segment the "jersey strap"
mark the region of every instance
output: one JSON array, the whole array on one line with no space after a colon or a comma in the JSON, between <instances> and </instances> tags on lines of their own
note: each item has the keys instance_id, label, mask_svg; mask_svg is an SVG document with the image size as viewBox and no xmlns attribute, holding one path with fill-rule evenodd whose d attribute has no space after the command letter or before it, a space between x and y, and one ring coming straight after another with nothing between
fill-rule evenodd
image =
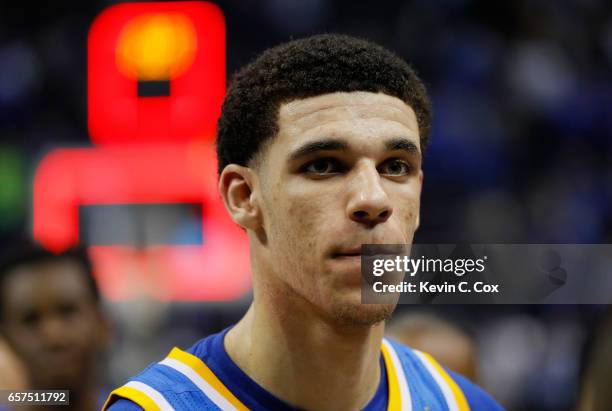
<instances>
[{"instance_id":1,"label":"jersey strap","mask_svg":"<svg viewBox=\"0 0 612 411\"><path fill-rule=\"evenodd\" d=\"M456 383L443 368L431 355L417 350L413 350L414 353L424 366L433 378L442 392L449 411L469 411L470 409L466 399L462 391Z\"/></svg>"},{"instance_id":2,"label":"jersey strap","mask_svg":"<svg viewBox=\"0 0 612 411\"><path fill-rule=\"evenodd\" d=\"M391 344L385 339L383 339L381 349L385 363L387 374L389 396L388 397L388 411L412 411L412 401L410 391L404 369L401 363L397 353Z\"/></svg>"},{"instance_id":3,"label":"jersey strap","mask_svg":"<svg viewBox=\"0 0 612 411\"><path fill-rule=\"evenodd\" d=\"M205 409L215 408L224 411L248 411L247 407L225 386L205 363L197 357L175 347L166 358L150 367L137 377L112 392L102 408L103 411L107 409L117 398L124 398L132 401L139 405L146 411L160 411L185 409L185 405L175 394L171 387L156 389L142 380L159 383L155 376L159 374L163 374L173 380L180 380L185 381L197 391L206 398L206 403L213 403Z\"/></svg>"},{"instance_id":4,"label":"jersey strap","mask_svg":"<svg viewBox=\"0 0 612 411\"><path fill-rule=\"evenodd\" d=\"M174 409L167 401L162 394L150 386L139 381L129 381L129 382L111 392L111 393L105 402L102 408L103 411L107 409L110 404L117 398L125 398L134 402L147 411L173 411Z\"/></svg>"},{"instance_id":5,"label":"jersey strap","mask_svg":"<svg viewBox=\"0 0 612 411\"><path fill-rule=\"evenodd\" d=\"M248 408L236 397L227 388L204 362L197 357L180 349L175 347L166 358L159 363L167 366L179 372L189 379L195 385L211 400L223 411L227 410L248 411Z\"/></svg>"}]
</instances>

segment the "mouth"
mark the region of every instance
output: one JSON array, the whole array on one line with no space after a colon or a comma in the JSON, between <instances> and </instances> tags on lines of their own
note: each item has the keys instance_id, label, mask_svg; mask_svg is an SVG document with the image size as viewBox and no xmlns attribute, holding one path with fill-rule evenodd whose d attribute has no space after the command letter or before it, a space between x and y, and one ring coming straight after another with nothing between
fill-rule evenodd
<instances>
[{"instance_id":1,"label":"mouth","mask_svg":"<svg viewBox=\"0 0 612 411\"><path fill-rule=\"evenodd\" d=\"M334 256L333 259L340 260L348 260L350 259L361 260L361 255L359 254L338 254Z\"/></svg>"},{"instance_id":2,"label":"mouth","mask_svg":"<svg viewBox=\"0 0 612 411\"><path fill-rule=\"evenodd\" d=\"M406 254L406 245L402 244L391 244L386 246L387 249L383 250L370 247L362 247L362 245L337 250L331 254L332 258L341 258L362 257L387 256L402 255Z\"/></svg>"},{"instance_id":3,"label":"mouth","mask_svg":"<svg viewBox=\"0 0 612 411\"><path fill-rule=\"evenodd\" d=\"M357 247L353 247L345 249L338 250L337 252L332 253L332 258L342 258L361 257L362 253L362 246L355 246Z\"/></svg>"},{"instance_id":4,"label":"mouth","mask_svg":"<svg viewBox=\"0 0 612 411\"><path fill-rule=\"evenodd\" d=\"M346 249L342 249L332 254L332 258L347 258L356 257L360 258L363 256L367 257L372 256L377 254L372 249L368 249L368 247L362 247L362 245Z\"/></svg>"}]
</instances>

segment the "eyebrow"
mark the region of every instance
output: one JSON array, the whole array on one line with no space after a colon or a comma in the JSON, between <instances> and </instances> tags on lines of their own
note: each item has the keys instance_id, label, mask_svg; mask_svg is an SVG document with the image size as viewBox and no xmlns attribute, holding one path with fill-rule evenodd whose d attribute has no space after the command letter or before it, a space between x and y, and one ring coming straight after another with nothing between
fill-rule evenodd
<instances>
[{"instance_id":1,"label":"eyebrow","mask_svg":"<svg viewBox=\"0 0 612 411\"><path fill-rule=\"evenodd\" d=\"M289 157L290 161L294 161L301 158L314 154L321 151L346 151L349 149L349 145L345 140L333 139L329 139L325 139L313 141L305 144L294 151ZM416 155L420 157L420 151L416 144L407 138L395 138L384 143L386 151L393 151L402 150L407 152L412 155Z\"/></svg>"},{"instance_id":2,"label":"eyebrow","mask_svg":"<svg viewBox=\"0 0 612 411\"><path fill-rule=\"evenodd\" d=\"M395 138L386 142L385 145L387 151L392 151L401 150L406 151L410 154L414 155L421 156L420 150L419 149L414 142L406 138Z\"/></svg>"},{"instance_id":3,"label":"eyebrow","mask_svg":"<svg viewBox=\"0 0 612 411\"><path fill-rule=\"evenodd\" d=\"M290 161L296 160L300 158L305 157L320 151L347 151L349 147L348 143L342 140L334 139L324 139L310 142L302 146L294 151L290 156Z\"/></svg>"}]
</instances>

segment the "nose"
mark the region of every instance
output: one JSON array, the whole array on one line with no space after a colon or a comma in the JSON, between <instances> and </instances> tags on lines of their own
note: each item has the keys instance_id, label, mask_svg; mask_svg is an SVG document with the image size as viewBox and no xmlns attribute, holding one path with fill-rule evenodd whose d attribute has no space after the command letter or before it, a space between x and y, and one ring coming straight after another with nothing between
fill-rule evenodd
<instances>
[{"instance_id":1,"label":"nose","mask_svg":"<svg viewBox=\"0 0 612 411\"><path fill-rule=\"evenodd\" d=\"M48 347L52 348L56 348L63 345L66 339L66 328L63 323L62 319L55 316L51 316L42 320L39 326L40 338Z\"/></svg>"},{"instance_id":2,"label":"nose","mask_svg":"<svg viewBox=\"0 0 612 411\"><path fill-rule=\"evenodd\" d=\"M372 226L387 221L391 215L393 210L389 197L381 185L381 179L379 173L373 165L364 165L355 171L355 176L350 182L350 198L347 205L347 209L348 217L354 221L365 225Z\"/></svg>"}]
</instances>

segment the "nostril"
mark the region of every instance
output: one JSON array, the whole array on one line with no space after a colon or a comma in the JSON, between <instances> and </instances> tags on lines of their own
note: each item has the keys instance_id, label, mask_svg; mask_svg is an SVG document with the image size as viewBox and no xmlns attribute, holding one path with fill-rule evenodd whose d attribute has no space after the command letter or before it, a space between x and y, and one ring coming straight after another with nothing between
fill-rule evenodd
<instances>
[{"instance_id":1,"label":"nostril","mask_svg":"<svg viewBox=\"0 0 612 411\"><path fill-rule=\"evenodd\" d=\"M360 210L359 211L355 211L353 214L355 218L362 219L364 219L368 217L368 213L366 211Z\"/></svg>"},{"instance_id":2,"label":"nostril","mask_svg":"<svg viewBox=\"0 0 612 411\"><path fill-rule=\"evenodd\" d=\"M389 213L389 212L390 211L386 210L384 211L379 214L379 218L382 219L386 219L388 217Z\"/></svg>"}]
</instances>

